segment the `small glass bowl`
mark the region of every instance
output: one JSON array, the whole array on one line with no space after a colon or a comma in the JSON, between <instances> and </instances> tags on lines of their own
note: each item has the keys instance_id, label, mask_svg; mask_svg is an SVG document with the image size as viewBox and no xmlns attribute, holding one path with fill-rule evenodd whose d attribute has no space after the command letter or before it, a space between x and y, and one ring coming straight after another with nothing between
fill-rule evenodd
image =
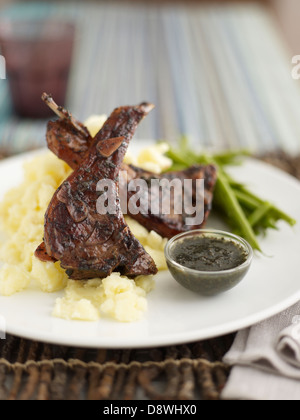
<instances>
[{"instance_id":1,"label":"small glass bowl","mask_svg":"<svg viewBox=\"0 0 300 420\"><path fill-rule=\"evenodd\" d=\"M209 296L215 295L231 289L241 282L249 270L253 257L253 252L252 248L246 240L236 235L224 231L201 229L182 233L172 238L167 244L165 250L165 254L168 267L175 280L185 288L198 293L202 295ZM217 238L234 242L244 250L246 257L245 262L235 268L218 271L200 271L189 268L176 262L172 256L172 252L177 244L187 238L194 238L198 236L216 239Z\"/></svg>"}]
</instances>

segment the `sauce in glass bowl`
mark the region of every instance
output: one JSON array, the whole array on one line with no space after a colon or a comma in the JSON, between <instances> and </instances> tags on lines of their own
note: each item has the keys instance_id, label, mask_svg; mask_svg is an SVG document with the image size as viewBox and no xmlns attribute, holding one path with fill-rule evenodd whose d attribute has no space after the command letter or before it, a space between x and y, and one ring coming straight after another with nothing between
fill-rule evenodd
<instances>
[{"instance_id":1,"label":"sauce in glass bowl","mask_svg":"<svg viewBox=\"0 0 300 420\"><path fill-rule=\"evenodd\" d=\"M172 253L174 260L179 264L191 269L202 271L219 271L232 269L244 263L247 258L247 253L241 245L234 241L228 240L222 237L210 237L203 235L202 236L198 235L198 236L187 238L175 245Z\"/></svg>"},{"instance_id":2,"label":"sauce in glass bowl","mask_svg":"<svg viewBox=\"0 0 300 420\"><path fill-rule=\"evenodd\" d=\"M185 233L176 236L169 241L166 247L165 253L169 270L176 281L186 288L203 295L214 295L229 290L237 285L246 275L250 267L253 256L253 251L248 242L236 235L221 231L211 230L197 230Z\"/></svg>"}]
</instances>

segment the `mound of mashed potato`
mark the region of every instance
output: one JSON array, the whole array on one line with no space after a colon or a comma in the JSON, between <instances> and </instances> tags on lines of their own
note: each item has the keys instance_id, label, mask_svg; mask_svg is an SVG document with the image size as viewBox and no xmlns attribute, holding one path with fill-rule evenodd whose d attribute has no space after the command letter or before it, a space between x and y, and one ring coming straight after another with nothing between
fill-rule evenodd
<instances>
[{"instance_id":1,"label":"mound of mashed potato","mask_svg":"<svg viewBox=\"0 0 300 420\"><path fill-rule=\"evenodd\" d=\"M132 322L141 319L147 308L146 296L154 287L154 281L153 276L141 276L134 280L116 273L102 280L94 279L87 281L79 281L69 280L65 272L60 266L59 262L41 262L34 255L35 250L42 241L44 230L44 216L49 203L55 192L61 184L71 173L69 166L51 153L47 152L24 164L24 180L21 185L9 191L0 205L0 229L7 236L2 242L0 248L0 260L4 263L0 269L0 294L4 296L10 296L33 285L40 288L42 292L51 293L64 289L64 296L57 299L53 311L53 316L71 320L96 321L104 316L109 317L121 322ZM164 253L166 240L154 232L148 232L145 228L135 221L126 216L127 222L134 235L138 238L147 251L151 255L160 271L167 269ZM127 156L126 161L157 173L161 172L171 166L171 162L163 156L167 149L166 145L162 144L144 149L138 156ZM105 121L106 116L93 116L87 120L86 124L92 135L98 132Z\"/></svg>"}]
</instances>

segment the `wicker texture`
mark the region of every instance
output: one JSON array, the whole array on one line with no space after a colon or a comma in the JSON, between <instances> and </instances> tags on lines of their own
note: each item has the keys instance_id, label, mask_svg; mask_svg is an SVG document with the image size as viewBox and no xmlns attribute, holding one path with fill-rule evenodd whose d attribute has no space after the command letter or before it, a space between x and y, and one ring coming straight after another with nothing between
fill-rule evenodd
<instances>
[{"instance_id":1,"label":"wicker texture","mask_svg":"<svg viewBox=\"0 0 300 420\"><path fill-rule=\"evenodd\" d=\"M231 335L222 338L186 345L163 348L139 350L93 350L62 347L35 342L10 336L1 342L0 355L0 400L7 400L82 400L133 400L138 398L156 400L191 400L198 399L215 400L219 398L220 392L226 382L229 370L227 366L221 362L222 356L229 348L233 339Z\"/></svg>"}]
</instances>

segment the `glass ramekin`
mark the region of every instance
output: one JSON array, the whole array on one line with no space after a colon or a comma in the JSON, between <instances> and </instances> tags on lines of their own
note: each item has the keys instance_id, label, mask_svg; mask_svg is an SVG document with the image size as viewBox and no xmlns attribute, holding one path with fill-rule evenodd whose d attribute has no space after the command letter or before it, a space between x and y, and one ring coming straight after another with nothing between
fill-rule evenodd
<instances>
[{"instance_id":1,"label":"glass ramekin","mask_svg":"<svg viewBox=\"0 0 300 420\"><path fill-rule=\"evenodd\" d=\"M176 236L169 240L165 249L165 255L168 267L175 280L184 287L205 296L215 295L229 290L239 284L246 275L250 268L253 257L253 249L247 241L236 235L224 231L216 230L201 229L183 233ZM204 236L210 238L221 238L226 241L232 241L242 248L245 253L246 257L246 261L234 268L218 271L201 271L189 268L176 262L172 256L172 252L179 242L184 241L184 239L197 237L198 236Z\"/></svg>"}]
</instances>

